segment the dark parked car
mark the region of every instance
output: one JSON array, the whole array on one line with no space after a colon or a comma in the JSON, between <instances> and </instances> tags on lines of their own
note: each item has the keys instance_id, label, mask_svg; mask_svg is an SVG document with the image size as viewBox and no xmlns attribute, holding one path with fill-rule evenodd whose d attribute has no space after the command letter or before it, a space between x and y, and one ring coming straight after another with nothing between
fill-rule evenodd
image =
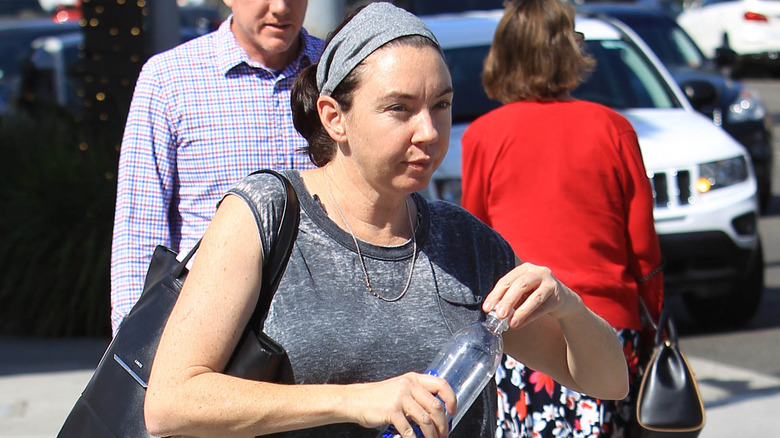
<instances>
[{"instance_id":1,"label":"dark parked car","mask_svg":"<svg viewBox=\"0 0 780 438\"><path fill-rule=\"evenodd\" d=\"M730 79L721 74L718 69L718 65L726 65L733 60L733 54L723 50L715 60L707 59L693 41L675 21L658 11L635 6L612 4L586 4L579 8L583 12L603 14L621 21L627 25L645 41L671 73L696 109L712 119L715 124L721 126L747 149L751 156L758 181L759 201L762 212L766 212L771 201L772 172L773 164L772 133L770 117L757 92L749 88L739 81Z\"/></svg>"},{"instance_id":2,"label":"dark parked car","mask_svg":"<svg viewBox=\"0 0 780 438\"><path fill-rule=\"evenodd\" d=\"M82 115L84 105L83 96L83 72L81 52L83 48L84 36L76 24L69 33L41 36L19 48L22 52L20 61L16 62L16 68L21 70L16 93L23 95L24 99L18 100L23 108L29 111L38 108L58 107L67 109L73 114L78 116ZM222 21L217 9L206 7L180 7L180 42L184 42L215 30Z\"/></svg>"},{"instance_id":3,"label":"dark parked car","mask_svg":"<svg viewBox=\"0 0 780 438\"><path fill-rule=\"evenodd\" d=\"M28 54L31 43L42 36L66 34L79 31L79 23L56 23L50 17L44 18L0 18L0 115L6 112L9 104L14 97L20 80L20 68L23 60Z\"/></svg>"}]
</instances>

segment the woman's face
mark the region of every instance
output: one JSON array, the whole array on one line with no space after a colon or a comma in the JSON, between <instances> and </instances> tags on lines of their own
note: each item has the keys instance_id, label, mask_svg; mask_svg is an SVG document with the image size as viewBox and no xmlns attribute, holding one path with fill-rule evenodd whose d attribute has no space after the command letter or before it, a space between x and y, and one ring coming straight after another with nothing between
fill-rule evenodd
<instances>
[{"instance_id":1,"label":"woman's face","mask_svg":"<svg viewBox=\"0 0 780 438\"><path fill-rule=\"evenodd\" d=\"M379 49L366 59L359 73L359 85L354 94L352 106L344 116L344 126L347 142L343 150L349 161L371 186L380 193L385 190L408 193L425 188L447 152L451 126L451 107L453 92L450 74L440 53L431 46L415 47L408 45L396 45Z\"/></svg>"}]
</instances>

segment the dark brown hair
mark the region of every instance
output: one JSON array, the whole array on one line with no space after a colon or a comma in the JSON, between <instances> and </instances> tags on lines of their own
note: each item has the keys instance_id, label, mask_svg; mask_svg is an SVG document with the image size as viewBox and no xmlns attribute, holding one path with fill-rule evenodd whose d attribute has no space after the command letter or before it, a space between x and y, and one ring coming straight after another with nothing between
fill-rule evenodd
<instances>
[{"instance_id":1,"label":"dark brown hair","mask_svg":"<svg viewBox=\"0 0 780 438\"><path fill-rule=\"evenodd\" d=\"M581 52L574 33L574 9L571 4L558 0L513 0L505 3L505 12L497 28L491 48L484 64L482 83L488 96L504 103L519 101L548 101L558 99L579 85L595 66L595 60Z\"/></svg>"}]
</instances>

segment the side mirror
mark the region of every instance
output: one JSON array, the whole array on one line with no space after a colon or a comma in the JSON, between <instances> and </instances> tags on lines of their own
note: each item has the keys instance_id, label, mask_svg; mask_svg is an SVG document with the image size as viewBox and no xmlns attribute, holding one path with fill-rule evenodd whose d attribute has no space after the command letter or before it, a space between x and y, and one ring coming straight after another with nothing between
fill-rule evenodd
<instances>
[{"instance_id":1,"label":"side mirror","mask_svg":"<svg viewBox=\"0 0 780 438\"><path fill-rule=\"evenodd\" d=\"M725 47L719 47L715 49L715 55L713 60L715 64L718 68L730 67L736 64L738 55L733 49L723 46Z\"/></svg>"},{"instance_id":2,"label":"side mirror","mask_svg":"<svg viewBox=\"0 0 780 438\"><path fill-rule=\"evenodd\" d=\"M698 110L706 106L711 106L717 104L718 92L714 85L710 82L697 80L692 80L681 83L681 87L685 93L693 107Z\"/></svg>"}]
</instances>

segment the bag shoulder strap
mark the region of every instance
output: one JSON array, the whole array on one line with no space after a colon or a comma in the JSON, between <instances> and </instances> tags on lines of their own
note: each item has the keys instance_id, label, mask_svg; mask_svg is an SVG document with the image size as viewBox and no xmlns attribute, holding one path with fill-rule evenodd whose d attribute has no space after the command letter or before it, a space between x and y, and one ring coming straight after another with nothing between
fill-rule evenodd
<instances>
[{"instance_id":1,"label":"bag shoulder strap","mask_svg":"<svg viewBox=\"0 0 780 438\"><path fill-rule=\"evenodd\" d=\"M275 241L271 243L267 258L263 263L262 285L257 305L248 326L262 328L272 300L290 257L297 234L300 217L300 210L298 198L292 183L283 175L273 170L265 169L254 172L252 174L267 173L274 175L282 182L285 193L284 206Z\"/></svg>"}]
</instances>

